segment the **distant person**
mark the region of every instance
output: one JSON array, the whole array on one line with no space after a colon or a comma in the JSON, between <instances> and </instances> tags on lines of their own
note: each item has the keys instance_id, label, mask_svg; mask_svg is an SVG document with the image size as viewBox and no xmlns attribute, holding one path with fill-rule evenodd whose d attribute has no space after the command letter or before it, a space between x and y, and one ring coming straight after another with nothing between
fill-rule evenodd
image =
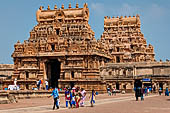
<instances>
[{"instance_id":1,"label":"distant person","mask_svg":"<svg viewBox=\"0 0 170 113\"><path fill-rule=\"evenodd\" d=\"M80 106L83 107L84 107L84 104L86 96L86 92L82 87L81 91L81 95Z\"/></svg>"},{"instance_id":2,"label":"distant person","mask_svg":"<svg viewBox=\"0 0 170 113\"><path fill-rule=\"evenodd\" d=\"M115 95L116 97L116 88L114 86L112 90L112 95Z\"/></svg>"},{"instance_id":3,"label":"distant person","mask_svg":"<svg viewBox=\"0 0 170 113\"><path fill-rule=\"evenodd\" d=\"M45 82L46 86L46 90L48 90L48 81L46 80Z\"/></svg>"},{"instance_id":4,"label":"distant person","mask_svg":"<svg viewBox=\"0 0 170 113\"><path fill-rule=\"evenodd\" d=\"M150 91L148 86L147 91L147 95L149 95Z\"/></svg>"},{"instance_id":5,"label":"distant person","mask_svg":"<svg viewBox=\"0 0 170 113\"><path fill-rule=\"evenodd\" d=\"M70 108L72 108L71 99L72 101L72 95L70 89L66 88L65 93L65 95L66 107L68 107L68 102L70 104Z\"/></svg>"},{"instance_id":6,"label":"distant person","mask_svg":"<svg viewBox=\"0 0 170 113\"><path fill-rule=\"evenodd\" d=\"M149 95L147 93L147 87L145 87L144 92L145 92L145 96Z\"/></svg>"},{"instance_id":7,"label":"distant person","mask_svg":"<svg viewBox=\"0 0 170 113\"><path fill-rule=\"evenodd\" d=\"M91 107L93 107L95 103L95 92L93 88L91 95L90 93L90 98L89 96L90 100Z\"/></svg>"},{"instance_id":8,"label":"distant person","mask_svg":"<svg viewBox=\"0 0 170 113\"><path fill-rule=\"evenodd\" d=\"M145 100L144 99L144 95L143 97L144 92L144 88L141 88L140 94L141 96L141 101Z\"/></svg>"},{"instance_id":9,"label":"distant person","mask_svg":"<svg viewBox=\"0 0 170 113\"><path fill-rule=\"evenodd\" d=\"M75 92L75 96L76 108L79 108L79 105L81 98L82 95L81 94L79 91L79 88L76 88Z\"/></svg>"},{"instance_id":10,"label":"distant person","mask_svg":"<svg viewBox=\"0 0 170 113\"><path fill-rule=\"evenodd\" d=\"M168 86L165 91L165 96L169 96L169 93Z\"/></svg>"},{"instance_id":11,"label":"distant person","mask_svg":"<svg viewBox=\"0 0 170 113\"><path fill-rule=\"evenodd\" d=\"M72 107L74 107L72 106L76 107L76 98L75 100L76 96L75 93L72 89L72 99L71 101Z\"/></svg>"},{"instance_id":12,"label":"distant person","mask_svg":"<svg viewBox=\"0 0 170 113\"><path fill-rule=\"evenodd\" d=\"M108 96L111 96L111 89L109 87L107 88Z\"/></svg>"},{"instance_id":13,"label":"distant person","mask_svg":"<svg viewBox=\"0 0 170 113\"><path fill-rule=\"evenodd\" d=\"M39 90L41 90L42 84L41 86L42 82L40 78L39 83Z\"/></svg>"},{"instance_id":14,"label":"distant person","mask_svg":"<svg viewBox=\"0 0 170 113\"><path fill-rule=\"evenodd\" d=\"M154 84L153 91L155 94L156 92L156 88Z\"/></svg>"},{"instance_id":15,"label":"distant person","mask_svg":"<svg viewBox=\"0 0 170 113\"><path fill-rule=\"evenodd\" d=\"M53 89L52 93L49 97L53 96L54 100L53 110L54 110L56 105L57 109L59 109L59 97L58 88L53 88Z\"/></svg>"},{"instance_id":16,"label":"distant person","mask_svg":"<svg viewBox=\"0 0 170 113\"><path fill-rule=\"evenodd\" d=\"M161 86L159 89L159 95L163 94L161 93L163 92Z\"/></svg>"},{"instance_id":17,"label":"distant person","mask_svg":"<svg viewBox=\"0 0 170 113\"><path fill-rule=\"evenodd\" d=\"M36 81L37 87L38 91L40 86L39 80Z\"/></svg>"},{"instance_id":18,"label":"distant person","mask_svg":"<svg viewBox=\"0 0 170 113\"><path fill-rule=\"evenodd\" d=\"M137 87L135 93L136 101L138 101L138 97L142 96L141 95L140 90L142 89L139 87Z\"/></svg>"}]
</instances>

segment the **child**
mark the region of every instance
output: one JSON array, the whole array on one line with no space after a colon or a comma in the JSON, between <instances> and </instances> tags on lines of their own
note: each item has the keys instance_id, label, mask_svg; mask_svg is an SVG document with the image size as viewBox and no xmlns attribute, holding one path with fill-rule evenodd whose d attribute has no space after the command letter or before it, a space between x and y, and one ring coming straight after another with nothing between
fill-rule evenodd
<instances>
[{"instance_id":1,"label":"child","mask_svg":"<svg viewBox=\"0 0 170 113\"><path fill-rule=\"evenodd\" d=\"M77 89L76 88L75 100L76 104L76 108L79 108L79 104L81 97L81 93L77 91L79 90Z\"/></svg>"},{"instance_id":2,"label":"child","mask_svg":"<svg viewBox=\"0 0 170 113\"><path fill-rule=\"evenodd\" d=\"M65 94L66 106L67 108L68 106L68 102L70 105L70 107L72 107L71 100L71 96L72 96L70 91L66 88Z\"/></svg>"},{"instance_id":3,"label":"child","mask_svg":"<svg viewBox=\"0 0 170 113\"><path fill-rule=\"evenodd\" d=\"M74 107L72 106L76 107L75 94L75 92L72 92L72 99L71 101L72 107Z\"/></svg>"},{"instance_id":4,"label":"child","mask_svg":"<svg viewBox=\"0 0 170 113\"><path fill-rule=\"evenodd\" d=\"M93 107L93 105L95 102L95 92L93 88L91 95L90 93L90 99L91 107Z\"/></svg>"}]
</instances>

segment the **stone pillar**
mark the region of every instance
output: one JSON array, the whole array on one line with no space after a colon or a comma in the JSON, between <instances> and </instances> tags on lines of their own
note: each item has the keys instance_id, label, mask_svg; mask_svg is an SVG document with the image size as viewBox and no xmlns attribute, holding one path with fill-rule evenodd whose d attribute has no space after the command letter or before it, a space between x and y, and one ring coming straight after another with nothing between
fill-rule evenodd
<instances>
[{"instance_id":1,"label":"stone pillar","mask_svg":"<svg viewBox=\"0 0 170 113\"><path fill-rule=\"evenodd\" d=\"M47 86L45 84L46 79L47 80L46 67L46 65L44 61L43 64L43 87Z\"/></svg>"}]
</instances>

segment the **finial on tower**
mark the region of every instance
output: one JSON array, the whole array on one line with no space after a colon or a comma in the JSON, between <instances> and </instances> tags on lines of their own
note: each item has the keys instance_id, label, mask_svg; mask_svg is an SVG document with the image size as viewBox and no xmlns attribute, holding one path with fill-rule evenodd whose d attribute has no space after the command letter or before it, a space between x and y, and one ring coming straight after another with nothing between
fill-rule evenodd
<instances>
[{"instance_id":1,"label":"finial on tower","mask_svg":"<svg viewBox=\"0 0 170 113\"><path fill-rule=\"evenodd\" d=\"M64 9L64 4L62 4L61 8Z\"/></svg>"},{"instance_id":2,"label":"finial on tower","mask_svg":"<svg viewBox=\"0 0 170 113\"><path fill-rule=\"evenodd\" d=\"M76 8L79 8L79 4L77 2L76 4Z\"/></svg>"},{"instance_id":3,"label":"finial on tower","mask_svg":"<svg viewBox=\"0 0 170 113\"><path fill-rule=\"evenodd\" d=\"M69 7L67 8L71 8L71 3L69 3Z\"/></svg>"},{"instance_id":4,"label":"finial on tower","mask_svg":"<svg viewBox=\"0 0 170 113\"><path fill-rule=\"evenodd\" d=\"M18 43L20 43L19 39L17 42Z\"/></svg>"},{"instance_id":5,"label":"finial on tower","mask_svg":"<svg viewBox=\"0 0 170 113\"><path fill-rule=\"evenodd\" d=\"M50 10L50 7L49 4L47 10Z\"/></svg>"},{"instance_id":6,"label":"finial on tower","mask_svg":"<svg viewBox=\"0 0 170 113\"><path fill-rule=\"evenodd\" d=\"M85 2L84 7L86 7L87 9L88 6L87 2L86 4Z\"/></svg>"},{"instance_id":7,"label":"finial on tower","mask_svg":"<svg viewBox=\"0 0 170 113\"><path fill-rule=\"evenodd\" d=\"M43 8L43 6L40 6L39 10L42 10Z\"/></svg>"},{"instance_id":8,"label":"finial on tower","mask_svg":"<svg viewBox=\"0 0 170 113\"><path fill-rule=\"evenodd\" d=\"M54 9L57 9L57 5L56 6L55 4Z\"/></svg>"}]
</instances>

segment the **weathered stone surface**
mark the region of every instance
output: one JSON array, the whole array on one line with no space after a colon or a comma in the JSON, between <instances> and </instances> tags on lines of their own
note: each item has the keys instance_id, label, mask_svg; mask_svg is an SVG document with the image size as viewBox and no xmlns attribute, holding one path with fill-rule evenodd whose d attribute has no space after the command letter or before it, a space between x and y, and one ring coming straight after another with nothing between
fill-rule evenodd
<instances>
[{"instance_id":1,"label":"weathered stone surface","mask_svg":"<svg viewBox=\"0 0 170 113\"><path fill-rule=\"evenodd\" d=\"M18 102L15 96L16 95L13 95L7 92L3 91L1 91L0 94L0 104L6 104L13 103L17 103Z\"/></svg>"}]
</instances>

